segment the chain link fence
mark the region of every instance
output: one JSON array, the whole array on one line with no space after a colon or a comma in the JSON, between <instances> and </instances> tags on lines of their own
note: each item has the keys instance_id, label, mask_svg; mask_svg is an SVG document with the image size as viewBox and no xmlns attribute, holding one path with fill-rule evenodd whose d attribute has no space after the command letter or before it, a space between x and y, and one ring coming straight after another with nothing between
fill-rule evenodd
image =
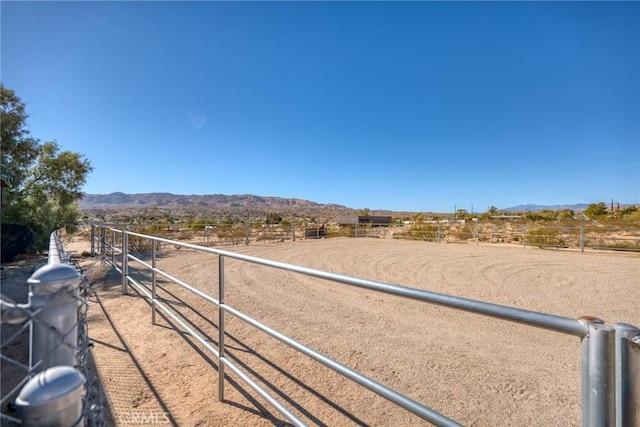
<instances>
[{"instance_id":1,"label":"chain link fence","mask_svg":"<svg viewBox=\"0 0 640 427\"><path fill-rule=\"evenodd\" d=\"M88 301L93 288L87 276L65 253L56 232L51 234L51 242L47 264L36 269L26 282L9 283L8 277L3 277L3 294L0 300L1 314L0 359L2 363L2 387L0 393L0 422L2 426L29 425L40 425L52 422L57 425L71 425L104 426L102 389L92 363L90 351L92 345L88 331ZM28 284L29 295L26 303L15 303L24 299ZM13 295L9 296L4 291L13 288ZM29 263L20 268L29 268Z\"/></svg>"}]
</instances>

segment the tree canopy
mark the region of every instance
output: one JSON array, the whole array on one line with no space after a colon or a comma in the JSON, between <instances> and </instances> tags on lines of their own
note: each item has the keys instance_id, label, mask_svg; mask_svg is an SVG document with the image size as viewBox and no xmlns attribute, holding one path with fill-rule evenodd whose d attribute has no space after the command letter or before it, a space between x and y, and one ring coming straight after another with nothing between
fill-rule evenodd
<instances>
[{"instance_id":1,"label":"tree canopy","mask_svg":"<svg viewBox=\"0 0 640 427\"><path fill-rule=\"evenodd\" d=\"M596 203L590 204L584 212L585 216L591 219L598 219L606 216L608 212L606 204L603 202Z\"/></svg>"},{"instance_id":2,"label":"tree canopy","mask_svg":"<svg viewBox=\"0 0 640 427\"><path fill-rule=\"evenodd\" d=\"M2 180L6 186L3 190L2 211L2 222L23 224L29 227L35 234L35 249L40 250L46 248L51 231L62 228L72 231L77 227L80 214L77 208L77 202L82 196L81 188L85 184L87 175L92 171L90 161L80 154L68 151L63 151L56 141L42 141L32 136L27 126L27 115L25 105L13 91L0 83L0 118L1 172Z\"/></svg>"}]
</instances>

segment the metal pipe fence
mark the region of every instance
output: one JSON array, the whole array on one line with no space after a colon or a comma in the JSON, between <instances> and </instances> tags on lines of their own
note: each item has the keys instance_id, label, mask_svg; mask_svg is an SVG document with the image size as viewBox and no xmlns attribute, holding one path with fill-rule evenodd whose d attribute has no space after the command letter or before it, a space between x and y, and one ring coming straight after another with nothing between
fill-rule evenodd
<instances>
[{"instance_id":1,"label":"metal pipe fence","mask_svg":"<svg viewBox=\"0 0 640 427\"><path fill-rule=\"evenodd\" d=\"M610 228L591 226L548 226L533 224L510 224L498 226L490 223L467 223L457 222L452 224L446 221L442 223L435 223L415 224L403 227L401 231L393 233L393 238L436 242L494 243L516 244L525 247L576 249L583 251L587 249L627 251L640 251L640 228ZM376 228L368 232L375 234Z\"/></svg>"},{"instance_id":2,"label":"metal pipe fence","mask_svg":"<svg viewBox=\"0 0 640 427\"><path fill-rule=\"evenodd\" d=\"M0 345L2 362L5 366L10 365L18 371L23 373L20 378L12 379L10 388L3 387L1 395L2 410L0 418L8 423L28 425L81 425L104 426L101 386L89 366L89 350L91 343L88 336L87 317L89 283L77 265L73 265L56 231L51 234L47 263L36 270L27 281L29 288L28 303L18 304L3 297L0 301L3 328L5 327ZM28 331L28 361L20 353L8 357L7 348L27 339Z\"/></svg>"},{"instance_id":3,"label":"metal pipe fence","mask_svg":"<svg viewBox=\"0 0 640 427\"><path fill-rule=\"evenodd\" d=\"M638 364L640 349L640 328L625 324L605 325L601 319L587 316L575 319L428 291L303 267L214 248L210 248L112 228L93 226L100 230L92 244L92 252L100 253L122 276L122 294L128 293L129 284L149 299L152 307L152 321L155 325L155 310L160 310L182 327L218 359L219 401L224 399L224 372L227 367L294 425L306 425L301 419L273 397L225 355L225 314L230 315L263 332L338 373L427 421L439 426L458 426L457 422L365 375L271 328L225 303L225 259L229 258L365 289L514 322L574 336L581 340L581 401L583 426L640 426L640 380ZM218 299L161 270L156 267L157 250L160 244L186 248L218 255ZM156 283L159 275L218 307L218 321L219 339L217 349L187 324L156 296ZM131 253L130 239L144 239L152 242L151 264ZM146 284L136 280L130 275L130 260L152 273L151 282Z\"/></svg>"},{"instance_id":4,"label":"metal pipe fence","mask_svg":"<svg viewBox=\"0 0 640 427\"><path fill-rule=\"evenodd\" d=\"M145 224L111 223L110 226L117 229L124 229L146 235L164 238L173 241L181 241L196 242L203 246L223 246L246 245L253 243L267 243L289 241L305 238L305 227L294 223L285 225L273 224L251 224L247 223L225 224L208 224L204 223L195 225L186 223L162 224L153 223ZM141 246L135 250L150 251L150 242L139 239L132 239L131 244ZM92 236L93 241L97 236Z\"/></svg>"},{"instance_id":5,"label":"metal pipe fence","mask_svg":"<svg viewBox=\"0 0 640 427\"><path fill-rule=\"evenodd\" d=\"M152 224L110 224L115 228L163 238L174 241L182 241L199 244L203 246L226 246L281 242L308 239L343 237L365 238L389 238L444 243L507 244L518 245L524 248L531 247L563 249L629 251L640 252L640 228L606 227L583 225L551 226L533 223L511 223L499 224L487 222L448 221L444 221L384 226L368 224L354 224L346 225L330 224L318 225L314 224L302 225L293 223L284 225L246 224L172 224L168 225ZM150 251L150 242L134 237L130 242L137 251Z\"/></svg>"}]
</instances>

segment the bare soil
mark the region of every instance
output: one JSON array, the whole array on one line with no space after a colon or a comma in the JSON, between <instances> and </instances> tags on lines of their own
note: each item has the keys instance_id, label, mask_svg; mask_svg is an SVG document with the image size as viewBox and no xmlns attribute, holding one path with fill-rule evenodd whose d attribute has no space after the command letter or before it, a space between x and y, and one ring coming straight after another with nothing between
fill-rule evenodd
<instances>
[{"instance_id":1,"label":"bare soil","mask_svg":"<svg viewBox=\"0 0 640 427\"><path fill-rule=\"evenodd\" d=\"M581 424L580 387L580 338L392 296L239 261L225 257L225 302L263 323L467 426L577 426ZM575 318L587 315L599 317L608 323L623 322L640 326L640 255L636 253L576 252L492 245L430 243L392 240L336 238L221 248L273 260L432 291ZM89 333L95 344L92 355L106 394L107 425L150 424L161 423L188 426L252 426L287 425L285 419L227 368L224 401L218 402L217 359L173 320L158 313L156 325L151 324L151 305L131 286L123 296L119 273L104 271L96 259L82 261L97 284L89 306ZM228 358L310 425L418 426L428 423L227 314L226 325L226 346ZM182 248L165 247L157 267L218 299L218 256ZM218 346L218 308L169 281L161 279L158 294L190 328L200 332L214 348ZM65 246L79 252L89 249L87 241L74 241ZM150 275L131 270L131 277L148 285Z\"/></svg>"}]
</instances>

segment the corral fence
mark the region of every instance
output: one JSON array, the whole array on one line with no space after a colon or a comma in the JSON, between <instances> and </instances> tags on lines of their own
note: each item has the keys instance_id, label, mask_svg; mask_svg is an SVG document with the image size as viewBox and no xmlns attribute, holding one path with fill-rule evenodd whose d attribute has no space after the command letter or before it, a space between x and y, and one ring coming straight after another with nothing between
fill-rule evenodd
<instances>
[{"instance_id":1,"label":"corral fence","mask_svg":"<svg viewBox=\"0 0 640 427\"><path fill-rule=\"evenodd\" d=\"M444 243L503 244L519 245L524 248L532 247L562 249L632 251L640 252L640 228L587 226L551 226L535 224L508 223L504 224L457 221L443 221L439 222L383 226L368 224L352 224L348 225L328 224L312 224L302 225L293 223L285 225L275 224L173 224L169 225L149 224L111 224L112 227L171 240L175 240L198 244L202 246L226 246L281 242L308 239L343 237L362 238L389 238ZM130 245L136 245L139 239L132 239ZM140 240L139 244L149 244L144 240Z\"/></svg>"},{"instance_id":2,"label":"corral fence","mask_svg":"<svg viewBox=\"0 0 640 427\"><path fill-rule=\"evenodd\" d=\"M103 226L97 225L92 227L91 252L99 255L121 274L122 294L128 294L130 285L149 300L152 310L151 321L154 325L158 309L174 321L218 359L218 399L223 402L225 369L229 369L294 425L301 426L306 425L303 420L266 391L226 355L225 338L228 332L225 327L225 317L229 314L268 335L425 420L439 426L459 426L457 422L379 382L271 328L225 303L225 260L230 259L278 269L427 303L439 305L536 327L574 336L581 340L581 401L583 426L640 426L640 328L624 323L607 325L600 319L588 316L577 319L569 318L406 287L383 282L332 273L213 248L200 246ZM218 256L218 299L181 280L157 268L158 249L162 245L188 248ZM214 346L191 327L157 295L158 277L166 279L218 307L218 347ZM132 253L130 242L136 239L149 241L150 254L141 255ZM130 273L134 271L147 271L144 281L134 279Z\"/></svg>"},{"instance_id":3,"label":"corral fence","mask_svg":"<svg viewBox=\"0 0 640 427\"><path fill-rule=\"evenodd\" d=\"M551 248L571 248L583 251L587 249L631 251L640 251L640 228L623 228L588 226L550 226L533 224L519 225L515 224L499 225L494 224L466 223L461 221L452 223L418 224L406 226L392 234L393 238L453 243L457 242L478 243L503 243L519 245L525 247L529 246Z\"/></svg>"},{"instance_id":4,"label":"corral fence","mask_svg":"<svg viewBox=\"0 0 640 427\"><path fill-rule=\"evenodd\" d=\"M273 224L193 224L180 223L166 224L153 224L108 223L112 227L171 240L195 242L203 246L228 246L255 243L265 243L285 241L305 238L305 228L301 226L290 225L284 226ZM130 244L136 244L133 240Z\"/></svg>"},{"instance_id":5,"label":"corral fence","mask_svg":"<svg viewBox=\"0 0 640 427\"><path fill-rule=\"evenodd\" d=\"M104 426L101 385L89 365L89 350L91 343L88 336L87 321L87 305L90 289L88 281L65 251L56 231L51 234L47 263L36 270L24 284L29 286L28 303L18 304L3 295L0 304L3 330L0 356L4 365L3 370L1 401L3 410L0 415L4 425L91 426ZM28 361L24 354L9 354L9 348L28 338Z\"/></svg>"}]
</instances>

